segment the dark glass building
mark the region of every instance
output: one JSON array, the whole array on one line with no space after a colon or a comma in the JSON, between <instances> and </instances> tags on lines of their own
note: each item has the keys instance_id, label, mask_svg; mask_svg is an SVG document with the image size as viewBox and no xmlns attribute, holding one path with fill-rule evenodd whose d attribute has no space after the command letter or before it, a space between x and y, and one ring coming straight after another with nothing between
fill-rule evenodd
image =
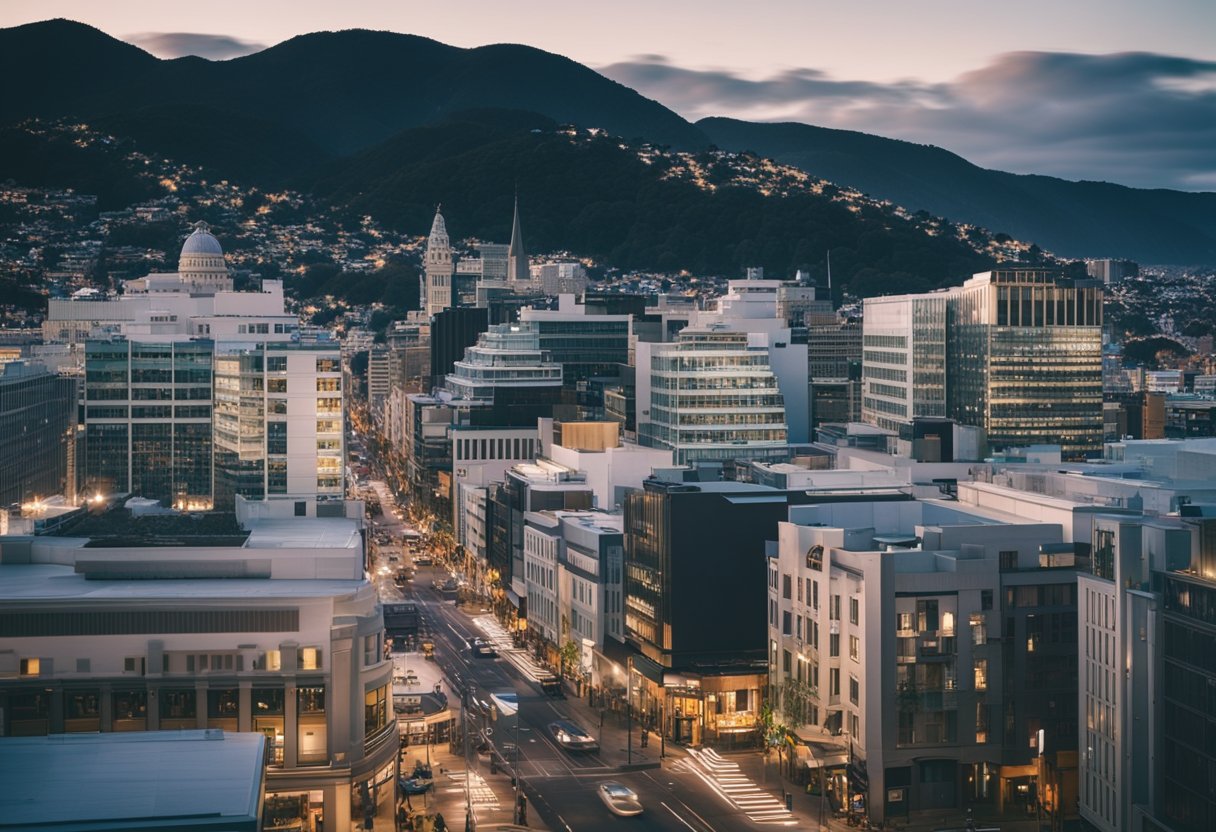
<instances>
[{"instance_id":1,"label":"dark glass building","mask_svg":"<svg viewBox=\"0 0 1216 832\"><path fill-rule=\"evenodd\" d=\"M61 494L71 498L76 491L69 469L69 447L74 444L77 413L76 380L48 372L42 367L21 362L10 362L0 366L0 506L27 502L35 498Z\"/></svg>"},{"instance_id":2,"label":"dark glass building","mask_svg":"<svg viewBox=\"0 0 1216 832\"><path fill-rule=\"evenodd\" d=\"M432 320L430 338L431 374L431 389L443 387L447 374L452 372L455 363L464 357L465 350L477 343L478 336L489 328L488 309L471 307L453 307L436 314Z\"/></svg>"},{"instance_id":3,"label":"dark glass building","mask_svg":"<svg viewBox=\"0 0 1216 832\"><path fill-rule=\"evenodd\" d=\"M109 341L91 341L86 344L85 375L85 493L128 493L174 505L208 507L212 504L212 379L214 348L212 340L165 342L135 342L120 338Z\"/></svg>"}]
</instances>

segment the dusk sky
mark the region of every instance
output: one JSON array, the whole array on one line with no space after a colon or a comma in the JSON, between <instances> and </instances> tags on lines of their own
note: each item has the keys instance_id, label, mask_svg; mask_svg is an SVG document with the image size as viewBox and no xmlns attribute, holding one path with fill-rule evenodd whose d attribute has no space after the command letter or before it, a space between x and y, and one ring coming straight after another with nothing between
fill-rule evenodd
<instances>
[{"instance_id":1,"label":"dusk sky","mask_svg":"<svg viewBox=\"0 0 1216 832\"><path fill-rule=\"evenodd\" d=\"M595 6L576 2L476 0L443 1L212 0L206 3L147 0L9 0L0 6L0 27L60 16L88 23L164 58L193 54L220 59L246 54L302 33L326 29L373 28L422 35L464 48L498 42L524 43L578 60L693 119L715 114L758 120L792 120L941 145L987 167L1184 190L1216 190L1216 1L1174 0L1150 3L1133 0L1027 0L1014 4L935 0L920 2L781 0L741 3L722 0L626 0Z\"/></svg>"}]
</instances>

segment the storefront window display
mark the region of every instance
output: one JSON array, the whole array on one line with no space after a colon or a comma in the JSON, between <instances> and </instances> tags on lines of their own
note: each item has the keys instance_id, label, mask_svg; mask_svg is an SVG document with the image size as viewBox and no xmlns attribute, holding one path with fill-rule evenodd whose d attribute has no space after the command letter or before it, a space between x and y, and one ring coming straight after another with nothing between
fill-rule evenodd
<instances>
[{"instance_id":1,"label":"storefront window display","mask_svg":"<svg viewBox=\"0 0 1216 832\"><path fill-rule=\"evenodd\" d=\"M160 719L159 729L164 730L172 730L197 728L197 695L194 689L161 689L159 693Z\"/></svg>"},{"instance_id":2,"label":"storefront window display","mask_svg":"<svg viewBox=\"0 0 1216 832\"><path fill-rule=\"evenodd\" d=\"M146 731L147 693L143 690L113 691L113 722L112 731Z\"/></svg>"},{"instance_id":3,"label":"storefront window display","mask_svg":"<svg viewBox=\"0 0 1216 832\"><path fill-rule=\"evenodd\" d=\"M264 734L267 739L267 744L270 749L269 765L282 767L284 758L284 689L280 687L273 688L253 688L252 696L253 729Z\"/></svg>"},{"instance_id":4,"label":"storefront window display","mask_svg":"<svg viewBox=\"0 0 1216 832\"><path fill-rule=\"evenodd\" d=\"M321 686L305 686L297 688L297 761L299 765L322 765L328 763L326 708L325 703L325 688Z\"/></svg>"},{"instance_id":5,"label":"storefront window display","mask_svg":"<svg viewBox=\"0 0 1216 832\"><path fill-rule=\"evenodd\" d=\"M238 730L239 700L239 690L235 688L208 690L208 727L234 731Z\"/></svg>"},{"instance_id":6,"label":"storefront window display","mask_svg":"<svg viewBox=\"0 0 1216 832\"><path fill-rule=\"evenodd\" d=\"M395 760L385 766L364 782L353 784L351 798L351 816L353 824L361 821L364 829L371 829L377 821L387 824L390 829L394 821L397 767Z\"/></svg>"},{"instance_id":7,"label":"storefront window display","mask_svg":"<svg viewBox=\"0 0 1216 832\"><path fill-rule=\"evenodd\" d=\"M266 832L320 832L324 829L323 812L323 794L320 790L308 792L268 792L263 811L263 822L262 829Z\"/></svg>"},{"instance_id":8,"label":"storefront window display","mask_svg":"<svg viewBox=\"0 0 1216 832\"><path fill-rule=\"evenodd\" d=\"M64 731L69 732L95 732L100 730L100 692L96 690L80 691L74 690L65 692L65 718Z\"/></svg>"}]
</instances>

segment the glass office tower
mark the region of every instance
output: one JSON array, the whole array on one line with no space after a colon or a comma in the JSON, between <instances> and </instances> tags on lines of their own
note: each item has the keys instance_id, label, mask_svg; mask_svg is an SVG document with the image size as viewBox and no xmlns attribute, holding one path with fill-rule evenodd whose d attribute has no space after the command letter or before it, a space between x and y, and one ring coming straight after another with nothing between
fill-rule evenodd
<instances>
[{"instance_id":1,"label":"glass office tower","mask_svg":"<svg viewBox=\"0 0 1216 832\"><path fill-rule=\"evenodd\" d=\"M1099 453L1102 446L1102 287L1093 281L1068 281L1053 270L1026 268L980 273L949 294L947 361L949 415L961 423L983 427L993 449L1041 444L1060 444L1065 458L1081 458Z\"/></svg>"},{"instance_id":2,"label":"glass office tower","mask_svg":"<svg viewBox=\"0 0 1216 832\"><path fill-rule=\"evenodd\" d=\"M85 495L127 493L185 508L206 508L212 505L212 371L214 346L211 340L140 342L119 338L108 341L91 341L86 344L85 373Z\"/></svg>"}]
</instances>

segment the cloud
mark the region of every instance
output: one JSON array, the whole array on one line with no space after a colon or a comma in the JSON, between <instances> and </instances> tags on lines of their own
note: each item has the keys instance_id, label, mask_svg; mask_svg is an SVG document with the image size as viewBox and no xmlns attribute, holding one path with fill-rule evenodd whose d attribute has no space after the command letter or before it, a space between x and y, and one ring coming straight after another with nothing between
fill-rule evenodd
<instances>
[{"instance_id":1,"label":"cloud","mask_svg":"<svg viewBox=\"0 0 1216 832\"><path fill-rule=\"evenodd\" d=\"M983 166L1025 173L1042 173L1068 178L1112 181L1141 187L1206 188L1216 179L1216 62L1143 52L1090 55L1072 53L1016 52L997 56L991 63L942 84L903 79L889 84L836 79L814 69L796 69L756 80L728 70L679 68L659 56L640 56L599 69L602 73L664 103L691 119L720 114L758 121L794 120L829 127L855 130L946 147Z\"/></svg>"},{"instance_id":2,"label":"cloud","mask_svg":"<svg viewBox=\"0 0 1216 832\"><path fill-rule=\"evenodd\" d=\"M126 40L161 58L176 58L188 55L192 55L214 60L224 60L249 54L266 48L264 44L239 39L231 36L196 33L170 32L144 32L126 36Z\"/></svg>"}]
</instances>

